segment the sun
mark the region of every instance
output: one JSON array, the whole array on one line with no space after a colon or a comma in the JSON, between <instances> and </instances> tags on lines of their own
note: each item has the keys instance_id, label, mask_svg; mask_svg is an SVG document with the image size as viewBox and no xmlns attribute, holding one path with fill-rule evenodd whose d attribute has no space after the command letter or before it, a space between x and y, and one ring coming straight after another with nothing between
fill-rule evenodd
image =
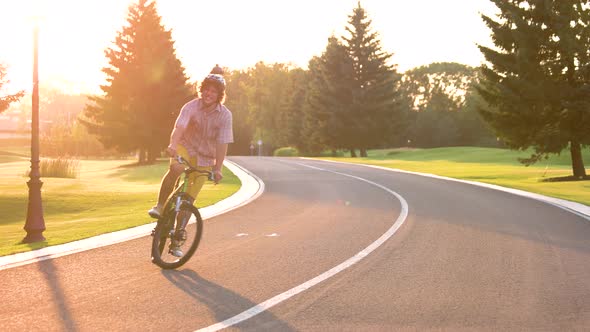
<instances>
[{"instance_id":1,"label":"sun","mask_svg":"<svg viewBox=\"0 0 590 332\"><path fill-rule=\"evenodd\" d=\"M4 46L0 56L0 60L8 66L7 78L11 81L8 86L14 89L30 90L32 86L33 44L33 29L36 24L39 30L38 52L39 56L39 79L41 87L48 84L70 93L79 93L97 89L99 82L104 81L104 76L101 70L106 64L104 50L112 43L118 30L124 25L128 6L132 1L85 1L63 0L44 1L36 0L6 1L0 14L0 30L9 32L3 39Z\"/></svg>"}]
</instances>

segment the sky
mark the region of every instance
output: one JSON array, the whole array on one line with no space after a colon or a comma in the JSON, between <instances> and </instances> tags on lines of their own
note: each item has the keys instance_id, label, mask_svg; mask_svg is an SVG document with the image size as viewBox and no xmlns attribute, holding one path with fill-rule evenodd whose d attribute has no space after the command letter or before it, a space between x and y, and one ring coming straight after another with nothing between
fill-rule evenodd
<instances>
[{"instance_id":1,"label":"sky","mask_svg":"<svg viewBox=\"0 0 590 332\"><path fill-rule=\"evenodd\" d=\"M331 35L341 36L346 34L344 29L359 0L157 0L157 8L165 29L171 29L177 55L191 81L201 80L215 64L237 70L254 66L260 60L268 64L279 62L306 68L309 60L323 52ZM41 85L55 87L69 93L100 93L99 86L107 81L101 69L108 64L104 54L105 49L112 46L117 33L126 23L128 6L137 0L0 0L0 61L8 66L8 90L24 89L30 91L32 87L33 47L33 27L36 21L40 24L39 49L39 78ZM484 60L476 44L491 46L490 34L480 17L480 13L490 15L496 12L495 6L488 0L360 0L372 22L372 30L378 32L383 50L394 54L390 61L401 71L436 62L456 62L478 67Z\"/></svg>"}]
</instances>

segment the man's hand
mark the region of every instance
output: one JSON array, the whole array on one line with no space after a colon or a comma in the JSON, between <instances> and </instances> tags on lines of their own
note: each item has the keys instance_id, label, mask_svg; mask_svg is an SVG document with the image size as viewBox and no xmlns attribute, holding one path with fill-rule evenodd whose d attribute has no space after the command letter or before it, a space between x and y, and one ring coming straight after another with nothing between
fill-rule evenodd
<instances>
[{"instance_id":1,"label":"man's hand","mask_svg":"<svg viewBox=\"0 0 590 332\"><path fill-rule=\"evenodd\" d=\"M177 153L176 149L175 149L170 146L168 146L166 150L166 153L172 158L176 158L177 154Z\"/></svg>"},{"instance_id":2,"label":"man's hand","mask_svg":"<svg viewBox=\"0 0 590 332\"><path fill-rule=\"evenodd\" d=\"M211 172L213 172L213 179L216 185L217 184L221 181L221 180L223 177L221 170L215 170L215 169Z\"/></svg>"}]
</instances>

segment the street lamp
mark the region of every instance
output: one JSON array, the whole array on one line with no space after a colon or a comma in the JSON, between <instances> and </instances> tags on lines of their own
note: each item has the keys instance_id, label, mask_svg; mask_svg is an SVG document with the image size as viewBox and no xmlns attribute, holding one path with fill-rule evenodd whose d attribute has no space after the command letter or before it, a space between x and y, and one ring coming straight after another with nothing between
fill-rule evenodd
<instances>
[{"instance_id":1,"label":"street lamp","mask_svg":"<svg viewBox=\"0 0 590 332\"><path fill-rule=\"evenodd\" d=\"M31 141L31 170L29 174L30 179L27 183L29 189L27 217L24 229L27 233L21 243L31 243L44 241L45 239L42 233L46 229L43 214L41 194L41 188L43 183L40 179L39 160L39 91L38 68L38 49L39 27L37 21L34 26L33 35L33 80L32 103Z\"/></svg>"}]
</instances>

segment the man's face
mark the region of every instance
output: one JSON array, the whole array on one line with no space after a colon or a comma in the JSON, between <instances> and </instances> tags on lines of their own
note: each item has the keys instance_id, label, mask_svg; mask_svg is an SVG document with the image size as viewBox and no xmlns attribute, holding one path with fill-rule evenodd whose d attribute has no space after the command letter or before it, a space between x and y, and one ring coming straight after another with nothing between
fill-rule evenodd
<instances>
[{"instance_id":1,"label":"man's face","mask_svg":"<svg viewBox=\"0 0 590 332\"><path fill-rule=\"evenodd\" d=\"M201 92L201 96L204 103L208 106L213 104L216 103L219 96L219 92L214 87L210 86L204 88Z\"/></svg>"}]
</instances>

